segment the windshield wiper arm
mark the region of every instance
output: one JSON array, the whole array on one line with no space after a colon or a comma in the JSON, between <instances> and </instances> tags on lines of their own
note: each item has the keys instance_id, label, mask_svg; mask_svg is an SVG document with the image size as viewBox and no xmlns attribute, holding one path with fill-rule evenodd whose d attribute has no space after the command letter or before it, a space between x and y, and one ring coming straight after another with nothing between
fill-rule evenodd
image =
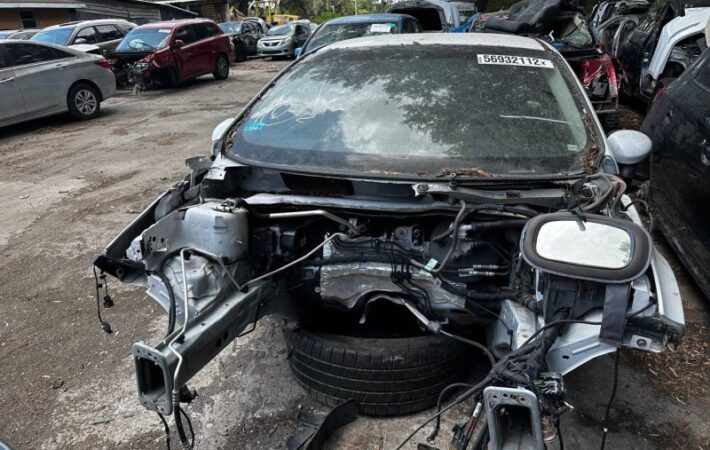
<instances>
[{"instance_id":1,"label":"windshield wiper arm","mask_svg":"<svg viewBox=\"0 0 710 450\"><path fill-rule=\"evenodd\" d=\"M445 195L455 199L476 203L517 204L523 203L540 206L555 207L565 198L566 193L564 189L552 188L539 189L493 190L474 189L462 187L453 187L448 183L417 183L412 186L417 196L428 194L434 194Z\"/></svg>"},{"instance_id":2,"label":"windshield wiper arm","mask_svg":"<svg viewBox=\"0 0 710 450\"><path fill-rule=\"evenodd\" d=\"M521 115L498 115L502 118L513 119L517 119L534 120L548 122L564 124L570 125L570 122L562 120L531 116Z\"/></svg>"}]
</instances>

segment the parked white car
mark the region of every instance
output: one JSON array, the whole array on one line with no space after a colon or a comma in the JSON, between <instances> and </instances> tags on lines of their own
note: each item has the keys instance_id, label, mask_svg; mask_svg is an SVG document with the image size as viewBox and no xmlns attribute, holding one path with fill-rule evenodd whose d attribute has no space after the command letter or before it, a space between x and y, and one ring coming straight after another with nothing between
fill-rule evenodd
<instances>
[{"instance_id":1,"label":"parked white car","mask_svg":"<svg viewBox=\"0 0 710 450\"><path fill-rule=\"evenodd\" d=\"M64 112L69 112L72 117L81 120L92 118L99 114L101 102L114 95L116 88L115 78L108 62L103 57L56 45L30 41L0 40L0 97L2 104L0 111L0 127L32 119Z\"/></svg>"}]
</instances>

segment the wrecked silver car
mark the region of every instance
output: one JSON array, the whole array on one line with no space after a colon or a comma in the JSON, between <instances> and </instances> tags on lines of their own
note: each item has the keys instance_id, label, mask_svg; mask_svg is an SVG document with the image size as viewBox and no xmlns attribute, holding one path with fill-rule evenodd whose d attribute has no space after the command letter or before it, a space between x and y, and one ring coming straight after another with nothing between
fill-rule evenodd
<instances>
[{"instance_id":1,"label":"wrecked silver car","mask_svg":"<svg viewBox=\"0 0 710 450\"><path fill-rule=\"evenodd\" d=\"M167 312L167 329L163 341L133 345L139 402L162 416L175 413L177 430L184 438L183 405L195 396L186 386L194 375L262 316L289 318L285 331L294 378L320 401L332 406L353 399L362 414L383 416L408 413L438 406L429 423L459 403L471 405L469 416L456 434L458 448L544 448L559 439L559 417L566 412L564 375L595 358L627 346L657 353L684 333L684 317L677 285L669 265L655 249L626 190L626 181L651 149L648 138L635 131L619 131L606 138L580 83L558 52L542 41L511 35L429 34L350 39L311 52L290 65L256 96L235 119L221 123L213 134L212 156L188 160L192 172L156 200L96 258L98 303L106 274L142 286ZM472 366L488 374L466 384Z\"/></svg>"}]
</instances>

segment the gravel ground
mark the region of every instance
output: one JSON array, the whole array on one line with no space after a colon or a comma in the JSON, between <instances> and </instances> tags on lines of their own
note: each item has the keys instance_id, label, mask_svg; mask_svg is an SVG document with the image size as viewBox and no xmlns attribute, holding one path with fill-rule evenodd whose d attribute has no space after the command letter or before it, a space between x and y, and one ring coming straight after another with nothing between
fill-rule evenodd
<instances>
[{"instance_id":1,"label":"gravel ground","mask_svg":"<svg viewBox=\"0 0 710 450\"><path fill-rule=\"evenodd\" d=\"M0 216L0 438L18 449L90 449L165 448L165 439L158 417L137 405L130 347L134 341L156 342L165 326L165 316L138 288L111 283L110 288L117 305L104 313L115 329L114 335L101 334L96 316L90 260L151 200L186 173L183 159L208 152L210 130L224 118L234 115L287 61L252 60L235 66L229 79L219 83L206 76L178 89L154 91L135 96L127 92L105 102L102 116L90 122L73 122L61 116L0 129L0 187L5 194L6 213ZM678 275L690 325L688 338L664 355L645 355L631 351L623 351L619 388L607 449L710 449L708 422L708 305L673 255L669 255ZM293 418L299 407L322 411L291 378L279 325L264 319L253 333L234 342L190 384L201 394L189 410L197 431L197 448L285 448L284 441L300 427ZM577 408L563 420L565 443L571 448L598 448L604 407L609 395L613 358L601 357L568 376L569 402ZM360 419L338 431L325 446L330 449L391 449L431 412L386 420ZM448 414L436 447L445 448L452 422L459 414ZM420 434L407 449L423 441L427 433ZM661 237L656 237L664 253L670 253Z\"/></svg>"}]
</instances>

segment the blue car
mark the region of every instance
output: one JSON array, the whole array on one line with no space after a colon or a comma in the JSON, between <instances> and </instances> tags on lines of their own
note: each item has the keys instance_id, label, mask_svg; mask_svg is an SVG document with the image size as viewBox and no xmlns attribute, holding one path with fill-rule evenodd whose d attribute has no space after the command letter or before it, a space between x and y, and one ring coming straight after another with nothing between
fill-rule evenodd
<instances>
[{"instance_id":1,"label":"blue car","mask_svg":"<svg viewBox=\"0 0 710 450\"><path fill-rule=\"evenodd\" d=\"M296 49L296 55L298 56L335 42L366 36L382 34L422 33L423 29L418 20L411 16L403 14L367 14L339 17L325 22L319 27L302 47Z\"/></svg>"}]
</instances>

